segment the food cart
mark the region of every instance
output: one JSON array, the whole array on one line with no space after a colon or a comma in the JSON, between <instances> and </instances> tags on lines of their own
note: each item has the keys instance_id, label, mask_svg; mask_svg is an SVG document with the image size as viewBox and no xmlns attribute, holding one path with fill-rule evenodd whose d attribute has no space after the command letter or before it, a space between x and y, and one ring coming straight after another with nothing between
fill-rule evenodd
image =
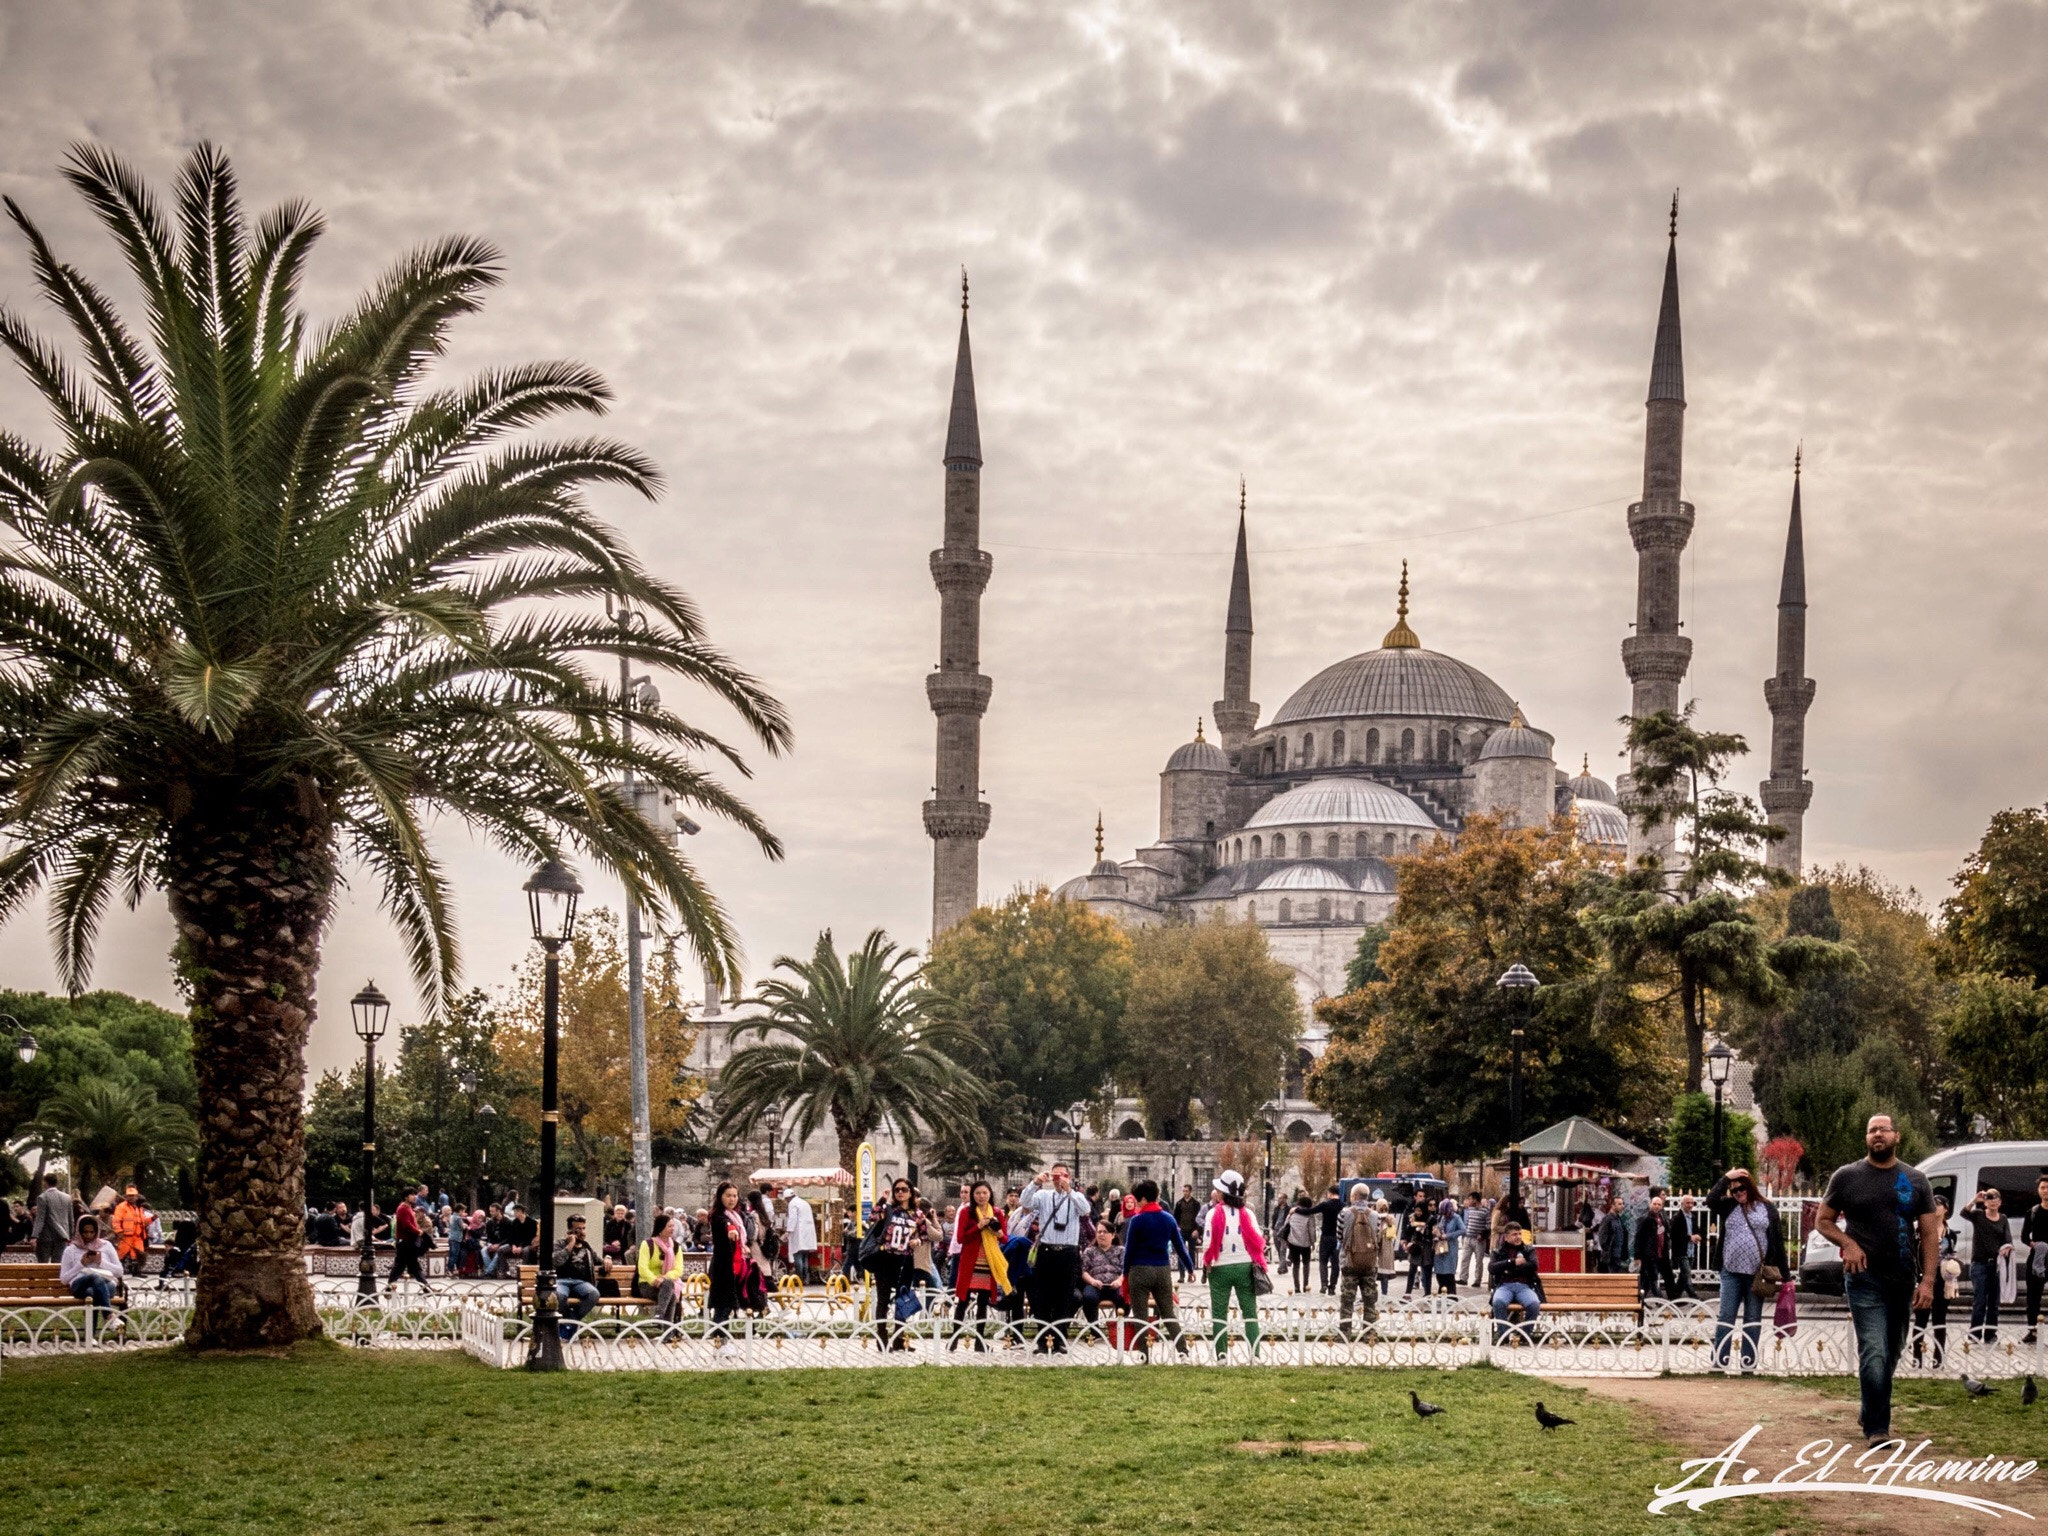
<instances>
[{"instance_id":1,"label":"food cart","mask_svg":"<svg viewBox=\"0 0 2048 1536\"><path fill-rule=\"evenodd\" d=\"M799 1194L811 1205L819 1239L815 1267L829 1274L837 1268L842 1249L836 1239L841 1229L844 1209L852 1197L855 1181L853 1175L838 1167L757 1168L750 1177L757 1187L773 1184L786 1195Z\"/></svg>"},{"instance_id":2,"label":"food cart","mask_svg":"<svg viewBox=\"0 0 2048 1536\"><path fill-rule=\"evenodd\" d=\"M1523 1166L1524 1199L1536 1224L1535 1237L1539 1272L1567 1274L1587 1273L1585 1236L1574 1220L1582 1186L1588 1186L1596 1205L1603 1207L1615 1190L1616 1181L1646 1181L1646 1174L1624 1171L1592 1163L1572 1161L1542 1161Z\"/></svg>"}]
</instances>

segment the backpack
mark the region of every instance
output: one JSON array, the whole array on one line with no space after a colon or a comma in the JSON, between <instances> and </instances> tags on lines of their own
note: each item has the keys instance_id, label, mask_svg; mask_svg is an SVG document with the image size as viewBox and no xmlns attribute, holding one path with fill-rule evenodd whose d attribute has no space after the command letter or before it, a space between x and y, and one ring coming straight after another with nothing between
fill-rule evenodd
<instances>
[{"instance_id":1,"label":"backpack","mask_svg":"<svg viewBox=\"0 0 2048 1536\"><path fill-rule=\"evenodd\" d=\"M1342 1253L1344 1268L1356 1271L1376 1271L1378 1263L1380 1238L1376 1213L1368 1205L1360 1205L1353 1208L1352 1220L1346 1233Z\"/></svg>"}]
</instances>

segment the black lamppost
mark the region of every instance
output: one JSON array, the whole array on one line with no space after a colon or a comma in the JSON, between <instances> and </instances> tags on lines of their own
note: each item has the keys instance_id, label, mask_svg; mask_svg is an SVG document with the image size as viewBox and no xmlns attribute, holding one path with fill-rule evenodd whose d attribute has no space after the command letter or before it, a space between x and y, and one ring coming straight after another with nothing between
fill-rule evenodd
<instances>
[{"instance_id":1,"label":"black lamppost","mask_svg":"<svg viewBox=\"0 0 2048 1536\"><path fill-rule=\"evenodd\" d=\"M1498 979L1497 986L1507 990L1516 1008L1511 1030L1510 1126L1512 1138L1509 1153L1509 1209L1519 1212L1523 1207L1520 1199L1522 1116L1522 1076L1521 1067L1526 1021L1538 982L1536 976L1523 964L1516 962Z\"/></svg>"},{"instance_id":2,"label":"black lamppost","mask_svg":"<svg viewBox=\"0 0 2048 1536\"><path fill-rule=\"evenodd\" d=\"M771 1166L779 1168L783 1165L783 1155L781 1147L781 1135L784 1113L782 1106L778 1103L771 1103L764 1112L769 1134L769 1161Z\"/></svg>"},{"instance_id":3,"label":"black lamppost","mask_svg":"<svg viewBox=\"0 0 2048 1536\"><path fill-rule=\"evenodd\" d=\"M1169 1169L1164 1204L1170 1211L1178 1196L1178 1138L1173 1138L1169 1144Z\"/></svg>"},{"instance_id":4,"label":"black lamppost","mask_svg":"<svg viewBox=\"0 0 2048 1536\"><path fill-rule=\"evenodd\" d=\"M559 1008L559 947L572 936L581 887L571 872L559 862L550 858L525 885L534 936L544 949L543 1042L540 1142L539 1246L534 1325L527 1370L556 1371L563 1369L553 1259L553 1224L555 1211Z\"/></svg>"},{"instance_id":5,"label":"black lamppost","mask_svg":"<svg viewBox=\"0 0 2048 1536\"><path fill-rule=\"evenodd\" d=\"M1342 1156L1343 1150L1343 1134L1340 1127L1333 1123L1323 1131L1323 1138L1327 1141L1334 1143L1335 1161L1332 1185L1332 1191L1341 1195L1341 1187L1343 1176Z\"/></svg>"},{"instance_id":6,"label":"black lamppost","mask_svg":"<svg viewBox=\"0 0 2048 1536\"><path fill-rule=\"evenodd\" d=\"M16 1054L21 1063L25 1065L33 1063L37 1056L39 1047L34 1035L12 1015L0 1014L0 1025L6 1026L16 1039Z\"/></svg>"},{"instance_id":7,"label":"black lamppost","mask_svg":"<svg viewBox=\"0 0 2048 1536\"><path fill-rule=\"evenodd\" d=\"M357 1295L364 1300L375 1299L376 1287L373 1225L375 1134L375 1049L386 1030L391 1004L371 981L350 1002L354 1031L365 1044L363 1129L360 1202L363 1225Z\"/></svg>"},{"instance_id":8,"label":"black lamppost","mask_svg":"<svg viewBox=\"0 0 2048 1536\"><path fill-rule=\"evenodd\" d=\"M1272 1171L1275 1129L1283 1107L1282 1100L1277 1096L1265 1106L1266 1124L1262 1206L1259 1219L1270 1224L1272 1208Z\"/></svg>"},{"instance_id":9,"label":"black lamppost","mask_svg":"<svg viewBox=\"0 0 2048 1536\"><path fill-rule=\"evenodd\" d=\"M1714 1171L1717 1179L1725 1170L1723 1095L1733 1062L1733 1054L1724 1042L1718 1041L1706 1054L1706 1063L1709 1079L1714 1089L1713 1146Z\"/></svg>"}]
</instances>

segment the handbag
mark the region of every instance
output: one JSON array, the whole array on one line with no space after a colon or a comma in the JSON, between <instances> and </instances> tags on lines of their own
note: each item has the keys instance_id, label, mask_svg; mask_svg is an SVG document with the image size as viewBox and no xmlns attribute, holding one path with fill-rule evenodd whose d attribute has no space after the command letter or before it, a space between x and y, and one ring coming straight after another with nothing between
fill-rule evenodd
<instances>
[{"instance_id":1,"label":"handbag","mask_svg":"<svg viewBox=\"0 0 2048 1536\"><path fill-rule=\"evenodd\" d=\"M1274 1288L1270 1275L1263 1266L1254 1266L1251 1273L1252 1288L1254 1296L1264 1296L1272 1294Z\"/></svg>"},{"instance_id":2,"label":"handbag","mask_svg":"<svg viewBox=\"0 0 2048 1536\"><path fill-rule=\"evenodd\" d=\"M1783 1273L1776 1265L1763 1265L1751 1281L1751 1293L1763 1300L1768 1301L1776 1298L1784 1281Z\"/></svg>"},{"instance_id":3,"label":"handbag","mask_svg":"<svg viewBox=\"0 0 2048 1536\"><path fill-rule=\"evenodd\" d=\"M899 1292L894 1302L893 1311L895 1320L900 1323L907 1322L923 1309L923 1304L914 1290L906 1288Z\"/></svg>"}]
</instances>

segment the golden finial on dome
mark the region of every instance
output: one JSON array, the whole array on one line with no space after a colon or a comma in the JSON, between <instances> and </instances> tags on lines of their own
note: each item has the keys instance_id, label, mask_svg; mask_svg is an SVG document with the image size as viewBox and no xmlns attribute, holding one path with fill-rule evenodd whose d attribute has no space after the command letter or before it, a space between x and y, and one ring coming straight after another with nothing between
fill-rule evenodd
<instances>
[{"instance_id":1,"label":"golden finial on dome","mask_svg":"<svg viewBox=\"0 0 2048 1536\"><path fill-rule=\"evenodd\" d=\"M1582 753L1582 770L1581 777L1590 777L1590 762L1589 753Z\"/></svg>"},{"instance_id":2,"label":"golden finial on dome","mask_svg":"<svg viewBox=\"0 0 2048 1536\"><path fill-rule=\"evenodd\" d=\"M1382 648L1421 648L1419 639L1407 623L1409 590L1408 575L1408 564L1404 558L1402 565L1402 572L1398 590L1397 615L1396 625L1385 634L1382 643Z\"/></svg>"},{"instance_id":3,"label":"golden finial on dome","mask_svg":"<svg viewBox=\"0 0 2048 1536\"><path fill-rule=\"evenodd\" d=\"M1510 729L1526 729L1526 721L1519 707L1518 700L1513 706Z\"/></svg>"},{"instance_id":4,"label":"golden finial on dome","mask_svg":"<svg viewBox=\"0 0 2048 1536\"><path fill-rule=\"evenodd\" d=\"M1095 839L1094 850L1097 863L1101 863L1104 852L1104 827L1102 815L1099 811L1095 832Z\"/></svg>"},{"instance_id":5,"label":"golden finial on dome","mask_svg":"<svg viewBox=\"0 0 2048 1536\"><path fill-rule=\"evenodd\" d=\"M1197 729L1195 738L1195 742L1199 744L1205 742L1205 737L1203 733L1203 717L1198 716Z\"/></svg>"}]
</instances>

